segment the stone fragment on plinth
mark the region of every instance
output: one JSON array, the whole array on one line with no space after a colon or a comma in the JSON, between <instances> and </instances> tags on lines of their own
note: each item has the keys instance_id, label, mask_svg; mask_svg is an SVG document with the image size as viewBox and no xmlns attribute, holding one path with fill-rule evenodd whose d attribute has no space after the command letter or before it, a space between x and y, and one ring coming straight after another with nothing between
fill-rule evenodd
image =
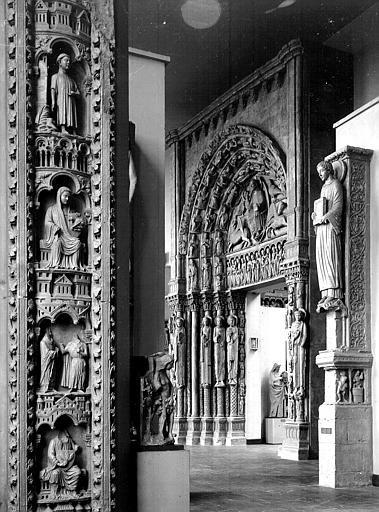
<instances>
[{"instance_id":1,"label":"stone fragment on plinth","mask_svg":"<svg viewBox=\"0 0 379 512\"><path fill-rule=\"evenodd\" d=\"M164 449L163 447L149 447L137 453L137 490L138 512L149 512L153 511L160 512L189 512L189 499L190 495L189 478L189 452L178 446L171 446L171 448Z\"/></svg>"},{"instance_id":2,"label":"stone fragment on plinth","mask_svg":"<svg viewBox=\"0 0 379 512\"><path fill-rule=\"evenodd\" d=\"M201 418L199 417L191 417L187 419L187 432L186 437L185 444L190 445L199 445L200 443L201 425Z\"/></svg>"},{"instance_id":3,"label":"stone fragment on plinth","mask_svg":"<svg viewBox=\"0 0 379 512\"><path fill-rule=\"evenodd\" d=\"M278 451L278 455L283 459L298 461L299 460L307 460L309 457L309 423L300 421L287 420L284 425L285 434L283 442Z\"/></svg>"},{"instance_id":4,"label":"stone fragment on plinth","mask_svg":"<svg viewBox=\"0 0 379 512\"><path fill-rule=\"evenodd\" d=\"M371 485L372 473L372 406L357 404L323 404L319 407L319 485L333 488Z\"/></svg>"}]
</instances>

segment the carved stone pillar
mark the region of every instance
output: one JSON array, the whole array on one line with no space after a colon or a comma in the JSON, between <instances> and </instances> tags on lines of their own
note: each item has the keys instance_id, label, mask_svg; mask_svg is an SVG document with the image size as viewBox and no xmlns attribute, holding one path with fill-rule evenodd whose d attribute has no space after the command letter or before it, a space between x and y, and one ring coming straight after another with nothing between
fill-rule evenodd
<instances>
[{"instance_id":1,"label":"carved stone pillar","mask_svg":"<svg viewBox=\"0 0 379 512\"><path fill-rule=\"evenodd\" d=\"M227 375L229 403L229 413L227 419L227 428L226 445L230 446L244 444L246 443L245 434L245 418L240 409L239 404L241 396L244 400L245 388L245 293L241 292L231 292L227 298L229 314L228 327L226 332L227 352ZM238 361L237 368L237 376L230 365L231 352L230 347L233 334L231 330L234 328L234 318L236 322L238 341L238 350L237 357Z\"/></svg>"},{"instance_id":2,"label":"carved stone pillar","mask_svg":"<svg viewBox=\"0 0 379 512\"><path fill-rule=\"evenodd\" d=\"M202 300L204 312L204 315L202 323L203 325L200 343L204 344L204 336L203 331L204 327L209 330L208 334L207 347L202 346L202 351L204 356L200 363L202 375L201 383L202 391L202 397L203 401L202 406L201 431L200 440L200 445L209 445L213 444L213 430L212 399L212 369L214 359L212 355L212 340L213 340L211 323L212 325L214 320L210 317L212 309L212 298L206 293L202 293ZM205 324L205 319L207 319L208 328ZM205 358L205 350L207 350L207 354Z\"/></svg>"},{"instance_id":3,"label":"carved stone pillar","mask_svg":"<svg viewBox=\"0 0 379 512\"><path fill-rule=\"evenodd\" d=\"M226 429L227 423L225 407L226 357L225 335L226 325L226 298L224 292L219 291L214 293L213 304L214 308L215 328L220 330L218 334L214 332L214 341L220 344L221 349L217 347L220 355L216 355L216 346L214 342L214 365L215 374L214 378L215 384L215 401L213 414L214 418L214 423L213 444L218 445L224 445L226 442ZM220 370L216 366L216 357L219 357L218 365L220 366ZM216 375L217 369L221 375ZM216 340L215 336L218 336Z\"/></svg>"},{"instance_id":4,"label":"carved stone pillar","mask_svg":"<svg viewBox=\"0 0 379 512\"><path fill-rule=\"evenodd\" d=\"M305 307L307 303L308 273L307 247L304 242L288 244L286 258L282 266L285 273L288 290L288 298L286 320L287 365L288 381L288 418L285 423L285 435L282 445L279 449L279 454L283 459L294 460L303 460L309 458L309 396L310 390L309 383L308 352L309 342L307 332L307 320Z\"/></svg>"},{"instance_id":5,"label":"carved stone pillar","mask_svg":"<svg viewBox=\"0 0 379 512\"><path fill-rule=\"evenodd\" d=\"M193 293L188 296L188 303L191 313L191 395L191 415L188 419L188 426L186 438L186 444L192 445L196 445L200 443L200 422L201 424L199 404L200 406L199 381L199 349L200 327L200 303L199 296Z\"/></svg>"},{"instance_id":6,"label":"carved stone pillar","mask_svg":"<svg viewBox=\"0 0 379 512\"><path fill-rule=\"evenodd\" d=\"M369 165L372 152L359 148L347 147L325 158L333 165L335 173L343 185L345 192L344 216L346 220L344 227L345 244L342 251L345 267L345 300L326 311L326 350L320 352L316 359L316 364L325 370L325 400L319 409L319 485L330 487L362 486L371 484L372 470L372 431L371 376L372 357L369 324L369 196Z\"/></svg>"}]
</instances>

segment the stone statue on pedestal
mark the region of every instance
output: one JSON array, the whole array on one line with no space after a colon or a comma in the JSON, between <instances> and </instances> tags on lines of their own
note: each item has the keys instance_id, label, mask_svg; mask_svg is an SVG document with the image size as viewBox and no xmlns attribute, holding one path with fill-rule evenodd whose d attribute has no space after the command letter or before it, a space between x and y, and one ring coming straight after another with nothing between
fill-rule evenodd
<instances>
[{"instance_id":1,"label":"stone statue on pedestal","mask_svg":"<svg viewBox=\"0 0 379 512\"><path fill-rule=\"evenodd\" d=\"M226 336L225 329L222 324L223 324L223 317L217 314L215 321L215 326L213 334L214 349L215 369L215 373L216 387L225 387L225 346Z\"/></svg>"},{"instance_id":2,"label":"stone statue on pedestal","mask_svg":"<svg viewBox=\"0 0 379 512\"><path fill-rule=\"evenodd\" d=\"M175 321L174 344L174 369L175 373L176 385L179 389L185 386L185 373L186 351L186 334L184 324L184 320L182 317L178 316Z\"/></svg>"},{"instance_id":3,"label":"stone statue on pedestal","mask_svg":"<svg viewBox=\"0 0 379 512\"><path fill-rule=\"evenodd\" d=\"M142 419L141 417L142 430L141 437L143 445L160 445L173 444L174 442L172 435L174 404L173 391L173 387L167 373L173 368L174 362L173 356L163 352L158 352L149 357L149 370L143 378L142 395L141 399L142 403Z\"/></svg>"},{"instance_id":4,"label":"stone statue on pedestal","mask_svg":"<svg viewBox=\"0 0 379 512\"><path fill-rule=\"evenodd\" d=\"M61 344L61 351L65 358L61 385L68 388L72 391L78 390L83 392L85 389L86 373L86 360L88 353L86 344L85 344L76 333L72 340L65 346Z\"/></svg>"},{"instance_id":5,"label":"stone statue on pedestal","mask_svg":"<svg viewBox=\"0 0 379 512\"><path fill-rule=\"evenodd\" d=\"M317 269L321 298L318 304L317 310L324 309L326 310L341 303L343 296L342 259L342 247L341 243L342 225L343 201L343 188L339 180L334 176L334 172L332 164L326 161L321 161L317 166L317 171L321 179L324 183L321 190L320 198L315 202L312 217L316 233L316 259Z\"/></svg>"},{"instance_id":6,"label":"stone statue on pedestal","mask_svg":"<svg viewBox=\"0 0 379 512\"><path fill-rule=\"evenodd\" d=\"M46 247L50 249L50 253L47 268L56 268L81 269L80 255L81 242L79 237L84 226L84 220L78 212L74 212L70 209L69 204L71 193L69 187L60 187L57 192L56 199L56 203L48 208L45 217L45 225Z\"/></svg>"},{"instance_id":7,"label":"stone statue on pedestal","mask_svg":"<svg viewBox=\"0 0 379 512\"><path fill-rule=\"evenodd\" d=\"M212 318L210 317L207 311L202 321L201 336L200 354L201 376L201 385L206 386L211 384L211 377L212 379L211 370L212 369L211 362L211 351L212 329Z\"/></svg>"},{"instance_id":8,"label":"stone statue on pedestal","mask_svg":"<svg viewBox=\"0 0 379 512\"><path fill-rule=\"evenodd\" d=\"M287 372L280 372L280 365L274 362L269 378L269 390L270 408L269 417L284 417L285 415L286 383L287 385Z\"/></svg>"},{"instance_id":9,"label":"stone statue on pedestal","mask_svg":"<svg viewBox=\"0 0 379 512\"><path fill-rule=\"evenodd\" d=\"M49 442L47 457L49 465L40 472L40 477L42 481L49 482L51 491L51 498L54 499L60 495L62 490L65 490L67 495L76 496L81 470L75 463L76 454L79 448L72 439L67 430L62 430Z\"/></svg>"},{"instance_id":10,"label":"stone statue on pedestal","mask_svg":"<svg viewBox=\"0 0 379 512\"><path fill-rule=\"evenodd\" d=\"M300 387L305 387L305 376L306 356L307 328L305 322L305 312L302 308L298 310L295 310L294 314L295 320L293 321L289 331L289 338L288 342L289 352L289 364L290 370L293 376L293 382L295 390Z\"/></svg>"},{"instance_id":11,"label":"stone statue on pedestal","mask_svg":"<svg viewBox=\"0 0 379 512\"><path fill-rule=\"evenodd\" d=\"M68 134L68 128L75 134L77 123L76 96L77 98L80 94L78 88L74 80L69 76L67 72L70 66L70 57L65 53L63 53L58 56L57 61L59 68L58 72L51 77L51 105L53 113L56 109L56 123L61 129L62 133Z\"/></svg>"},{"instance_id":12,"label":"stone statue on pedestal","mask_svg":"<svg viewBox=\"0 0 379 512\"><path fill-rule=\"evenodd\" d=\"M229 384L237 384L238 366L238 346L239 336L237 324L237 317L234 315L229 315L227 320L228 326L226 330L227 356L228 380Z\"/></svg>"},{"instance_id":13,"label":"stone statue on pedestal","mask_svg":"<svg viewBox=\"0 0 379 512\"><path fill-rule=\"evenodd\" d=\"M40 342L41 371L40 376L40 385L41 391L46 392L53 390L56 384L56 373L57 361L59 349L54 340L52 334L51 329L47 329L47 330Z\"/></svg>"}]
</instances>

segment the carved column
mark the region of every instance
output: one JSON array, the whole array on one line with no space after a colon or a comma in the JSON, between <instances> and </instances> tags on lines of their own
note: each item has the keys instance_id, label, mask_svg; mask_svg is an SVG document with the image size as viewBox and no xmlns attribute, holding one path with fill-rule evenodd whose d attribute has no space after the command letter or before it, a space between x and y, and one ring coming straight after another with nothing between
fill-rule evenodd
<instances>
[{"instance_id":1,"label":"carved column","mask_svg":"<svg viewBox=\"0 0 379 512\"><path fill-rule=\"evenodd\" d=\"M188 426L186 440L186 444L195 445L200 443L200 430L201 422L199 405L200 407L199 368L199 350L200 328L200 299L197 293L188 294L188 305L191 311L191 393L191 415L188 419Z\"/></svg>"},{"instance_id":2,"label":"carved column","mask_svg":"<svg viewBox=\"0 0 379 512\"><path fill-rule=\"evenodd\" d=\"M345 269L345 300L335 304L324 313L321 308L321 314L326 314L326 350L319 353L316 359L316 364L325 370L325 400L319 410L319 485L331 487L361 486L371 484L372 470L372 433L371 374L372 359L369 323L369 306L370 302L369 285L370 281L369 270L369 167L372 151L353 147L347 147L325 158L333 164L334 172L342 183L345 191L344 217L346 221L344 228L345 243L342 252Z\"/></svg>"},{"instance_id":3,"label":"carved column","mask_svg":"<svg viewBox=\"0 0 379 512\"><path fill-rule=\"evenodd\" d=\"M285 437L279 451L281 458L292 460L303 460L309 458L309 396L310 392L309 379L309 356L308 352L309 342L307 332L307 324L308 320L306 310L307 299L309 263L306 257L307 245L293 245L287 252L287 257L282 266L286 279L288 290L288 298L286 320L286 325L287 361L288 385L288 418L285 423ZM298 323L300 332L292 333L294 322ZM296 246L295 258L291 260L289 256ZM304 351L302 365L300 365L300 351ZM304 348L300 346L305 342ZM304 256L299 259L299 255Z\"/></svg>"},{"instance_id":4,"label":"carved column","mask_svg":"<svg viewBox=\"0 0 379 512\"><path fill-rule=\"evenodd\" d=\"M244 400L245 392L245 330L245 292L230 292L227 299L229 314L229 318L236 318L238 342L237 357L238 358L237 369L237 374L231 377L230 366L230 341L228 341L228 328L226 332L227 356L227 364L229 409L229 413L227 419L227 428L226 445L230 446L242 444L246 444L245 433L245 424L244 409L242 414L241 408L240 399ZM228 325L233 328L233 321L229 320Z\"/></svg>"}]
</instances>

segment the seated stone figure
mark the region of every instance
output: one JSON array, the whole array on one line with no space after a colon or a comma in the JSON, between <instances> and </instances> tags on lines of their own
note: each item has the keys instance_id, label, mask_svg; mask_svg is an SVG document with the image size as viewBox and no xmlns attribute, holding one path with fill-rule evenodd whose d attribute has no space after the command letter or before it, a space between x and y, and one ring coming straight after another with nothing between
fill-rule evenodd
<instances>
[{"instance_id":1,"label":"seated stone figure","mask_svg":"<svg viewBox=\"0 0 379 512\"><path fill-rule=\"evenodd\" d=\"M71 210L69 204L71 193L69 187L60 187L57 192L56 203L48 208L45 217L45 234L46 238L45 243L46 248L50 249L50 253L47 268L64 268L77 270L81 268L80 253L81 246L80 235L84 226L84 221L80 214Z\"/></svg>"},{"instance_id":2,"label":"seated stone figure","mask_svg":"<svg viewBox=\"0 0 379 512\"><path fill-rule=\"evenodd\" d=\"M64 494L75 496L77 492L81 470L75 463L76 453L79 447L75 444L67 430L62 430L50 441L47 454L48 464L40 473L40 477L42 481L49 482L51 490L51 497L56 498L63 490L68 491Z\"/></svg>"}]
</instances>

